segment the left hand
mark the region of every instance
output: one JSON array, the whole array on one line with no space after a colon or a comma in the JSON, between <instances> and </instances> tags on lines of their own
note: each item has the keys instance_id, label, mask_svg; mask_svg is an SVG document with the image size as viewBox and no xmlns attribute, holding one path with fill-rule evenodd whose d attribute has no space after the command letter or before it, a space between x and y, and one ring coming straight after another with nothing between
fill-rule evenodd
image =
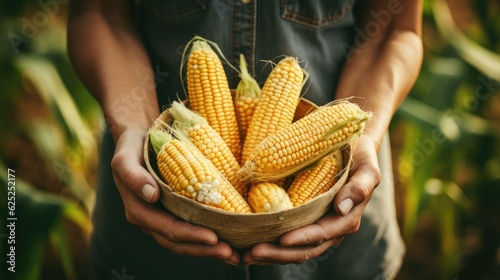
<instances>
[{"instance_id":1,"label":"left hand","mask_svg":"<svg viewBox=\"0 0 500 280\"><path fill-rule=\"evenodd\" d=\"M333 210L313 224L293 230L283 235L279 240L279 244L261 243L256 245L244 254L242 259L245 263L258 265L275 264L302 263L323 253L330 247L341 242L344 236L357 232L360 225L362 214L376 186L380 183L381 177L377 159L377 151L375 143L369 137L362 135L352 148L353 164L348 181L341 189L336 196L333 203Z\"/></svg>"}]
</instances>

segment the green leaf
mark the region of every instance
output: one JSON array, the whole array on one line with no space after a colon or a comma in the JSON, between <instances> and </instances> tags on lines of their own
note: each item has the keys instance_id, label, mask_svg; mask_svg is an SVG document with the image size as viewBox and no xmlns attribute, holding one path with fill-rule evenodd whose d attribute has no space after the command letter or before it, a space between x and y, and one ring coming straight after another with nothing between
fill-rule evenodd
<instances>
[{"instance_id":1,"label":"green leaf","mask_svg":"<svg viewBox=\"0 0 500 280\"><path fill-rule=\"evenodd\" d=\"M55 225L50 234L50 239L52 244L55 249L59 254L59 257L62 263L62 266L66 276L66 279L71 280L77 279L74 266L71 260L71 252L68 240L66 237L66 233L62 223L62 221L58 221Z\"/></svg>"},{"instance_id":2,"label":"green leaf","mask_svg":"<svg viewBox=\"0 0 500 280\"><path fill-rule=\"evenodd\" d=\"M86 211L76 204L68 202L66 202L63 209L63 218L77 225L81 229L83 230L86 235L86 236L90 236L92 228L92 224L89 215Z\"/></svg>"},{"instance_id":3,"label":"green leaf","mask_svg":"<svg viewBox=\"0 0 500 280\"><path fill-rule=\"evenodd\" d=\"M464 60L484 74L500 82L500 56L497 54L485 48L464 35L455 24L452 16L446 1L440 0L432 1L433 14L436 21L436 25L441 34L442 34L459 53Z\"/></svg>"},{"instance_id":4,"label":"green leaf","mask_svg":"<svg viewBox=\"0 0 500 280\"><path fill-rule=\"evenodd\" d=\"M49 62L42 58L38 57L23 55L18 55L14 61L14 63L26 80L32 83L37 92L47 105L60 119L61 123L68 134L69 139L78 146L80 146L85 150L89 150L89 147L95 145L94 139L85 121L82 117L72 97L68 92L55 68Z\"/></svg>"},{"instance_id":5,"label":"green leaf","mask_svg":"<svg viewBox=\"0 0 500 280\"><path fill-rule=\"evenodd\" d=\"M30 186L19 178L15 178L15 207L14 216L17 220L9 221L2 219L0 223L3 229L6 229L8 224L12 223L15 227L12 231L6 234L15 236L15 244L9 244L2 239L2 252L0 260L3 264L7 263L7 254L11 251L15 253L15 274L3 268L1 274L3 279L25 280L38 279L42 262L41 256L47 243L48 234L61 219L63 206L63 202L59 197L40 192ZM2 165L1 180L2 186L7 186L7 168ZM6 202L0 211L2 212L1 217L8 217ZM7 196L6 188L2 188L2 196ZM1 201L7 201L7 199L2 197Z\"/></svg>"}]
</instances>

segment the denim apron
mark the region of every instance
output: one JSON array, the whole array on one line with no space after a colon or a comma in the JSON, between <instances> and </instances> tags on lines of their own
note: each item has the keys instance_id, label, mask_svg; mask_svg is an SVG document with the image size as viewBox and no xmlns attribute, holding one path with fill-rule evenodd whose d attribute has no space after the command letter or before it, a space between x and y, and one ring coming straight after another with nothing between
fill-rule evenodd
<instances>
[{"instance_id":1,"label":"denim apron","mask_svg":"<svg viewBox=\"0 0 500 280\"><path fill-rule=\"evenodd\" d=\"M244 53L251 73L255 73L262 85L271 70L270 60L276 62L284 55L296 56L310 75L302 96L321 106L334 99L337 80L347 55L341 44L350 44L354 35L353 25L355 21L352 12L354 0L327 1L305 0L258 1L254 0L178 0L174 1L142 0L134 6L138 31L142 38L151 60L159 103L162 107L174 100L186 98L179 73L183 47L195 35L199 35L217 43L228 60L234 65L238 65L240 53ZM113 181L110 164L114 149L114 144L110 134L105 132L102 143L96 204L93 216L94 230L91 241L92 266L97 279L255 279L264 280L293 279L393 279L401 265L405 250L399 231L394 206L394 190L389 143L386 136L379 152L379 162L382 172L382 182L376 189L364 213L358 232L345 238L342 244L330 248L322 255L301 264L258 266L239 265L231 266L220 261L184 256L177 256L160 246L150 237L126 221L122 202ZM238 81L237 73L226 66L231 88L235 88Z\"/></svg>"}]
</instances>

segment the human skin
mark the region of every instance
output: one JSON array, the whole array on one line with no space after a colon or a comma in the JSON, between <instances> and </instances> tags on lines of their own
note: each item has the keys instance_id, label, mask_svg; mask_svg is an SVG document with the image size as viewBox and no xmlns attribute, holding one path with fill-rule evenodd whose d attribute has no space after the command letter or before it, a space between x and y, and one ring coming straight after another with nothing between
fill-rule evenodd
<instances>
[{"instance_id":1,"label":"human skin","mask_svg":"<svg viewBox=\"0 0 500 280\"><path fill-rule=\"evenodd\" d=\"M80 78L102 107L106 121L116 144L116 148L112 161L113 176L124 205L127 220L141 229L163 247L177 254L219 259L232 265L243 261L250 264L299 263L320 255L346 235L355 233L359 227L362 214L380 180L380 172L377 161L377 151L394 113L413 85L418 75L423 55L420 31L421 27L421 1L368 1L359 12L359 28L375 20L370 12L386 9L396 2L402 7L399 13L391 14L390 21L364 43L353 48L339 80L336 98L359 97L350 101L359 103L363 109L373 112L374 116L352 150L354 163L348 182L337 195L333 203L333 211L313 224L289 232L281 237L278 244L260 243L241 255L226 243L219 240L214 232L206 228L187 223L152 205L159 199L160 189L157 183L145 168L142 152L144 137L151 123L159 114L154 81L151 65L143 45L132 23L128 2L117 0L71 1L68 28L68 52L73 65ZM143 93L137 98L138 89Z\"/></svg>"}]
</instances>

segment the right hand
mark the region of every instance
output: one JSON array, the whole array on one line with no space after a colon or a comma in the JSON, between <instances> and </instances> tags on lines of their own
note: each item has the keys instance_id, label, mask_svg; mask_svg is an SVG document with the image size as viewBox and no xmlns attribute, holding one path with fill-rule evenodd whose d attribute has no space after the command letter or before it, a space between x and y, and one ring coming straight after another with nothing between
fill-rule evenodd
<instances>
[{"instance_id":1,"label":"right hand","mask_svg":"<svg viewBox=\"0 0 500 280\"><path fill-rule=\"evenodd\" d=\"M146 233L153 237L158 244L178 255L186 255L218 259L230 264L237 264L240 260L240 255L226 243L219 241L217 235L212 230L180 220L166 211L150 204L157 202L160 196L160 189L157 183L148 171L144 168L143 143L147 130L134 128L126 130L118 137L114 156L111 163L115 183L123 201L127 221L139 227Z\"/></svg>"}]
</instances>

